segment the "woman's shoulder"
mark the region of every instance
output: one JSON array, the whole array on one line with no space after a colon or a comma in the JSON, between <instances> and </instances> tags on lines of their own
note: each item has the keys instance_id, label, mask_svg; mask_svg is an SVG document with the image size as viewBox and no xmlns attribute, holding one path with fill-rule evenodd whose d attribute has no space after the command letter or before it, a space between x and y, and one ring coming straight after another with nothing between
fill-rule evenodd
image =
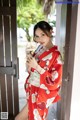
<instances>
[{"instance_id":1,"label":"woman's shoulder","mask_svg":"<svg viewBox=\"0 0 80 120\"><path fill-rule=\"evenodd\" d=\"M58 46L56 45L52 46L54 47L54 52L60 55L61 53Z\"/></svg>"},{"instance_id":2,"label":"woman's shoulder","mask_svg":"<svg viewBox=\"0 0 80 120\"><path fill-rule=\"evenodd\" d=\"M56 47L55 52L55 53L57 56L57 58L58 62L63 64L62 56L61 51L60 51L58 46L54 46Z\"/></svg>"}]
</instances>

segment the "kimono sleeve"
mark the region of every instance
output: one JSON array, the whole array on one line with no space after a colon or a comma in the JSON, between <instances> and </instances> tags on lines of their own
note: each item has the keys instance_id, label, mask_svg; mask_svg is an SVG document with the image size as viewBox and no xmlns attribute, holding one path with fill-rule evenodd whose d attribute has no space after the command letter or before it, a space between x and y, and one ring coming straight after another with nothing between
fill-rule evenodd
<instances>
[{"instance_id":1,"label":"kimono sleeve","mask_svg":"<svg viewBox=\"0 0 80 120\"><path fill-rule=\"evenodd\" d=\"M38 98L37 102L40 103L42 100L46 106L46 108L50 106L51 103L56 102L59 100L60 100L59 91L62 81L62 65L61 56L60 55L55 58L55 62L53 62L53 63L50 68L50 69L46 71L42 74L40 76L40 86L38 94Z\"/></svg>"}]
</instances>

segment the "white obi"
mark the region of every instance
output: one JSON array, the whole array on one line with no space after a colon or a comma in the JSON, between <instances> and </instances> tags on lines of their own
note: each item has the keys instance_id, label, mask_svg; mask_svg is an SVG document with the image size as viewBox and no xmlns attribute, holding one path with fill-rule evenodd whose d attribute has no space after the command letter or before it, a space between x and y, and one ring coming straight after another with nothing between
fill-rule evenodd
<instances>
[{"instance_id":1,"label":"white obi","mask_svg":"<svg viewBox=\"0 0 80 120\"><path fill-rule=\"evenodd\" d=\"M29 83L34 86L39 87L40 85L40 75L35 69L33 73L31 70L30 76L28 80Z\"/></svg>"}]
</instances>

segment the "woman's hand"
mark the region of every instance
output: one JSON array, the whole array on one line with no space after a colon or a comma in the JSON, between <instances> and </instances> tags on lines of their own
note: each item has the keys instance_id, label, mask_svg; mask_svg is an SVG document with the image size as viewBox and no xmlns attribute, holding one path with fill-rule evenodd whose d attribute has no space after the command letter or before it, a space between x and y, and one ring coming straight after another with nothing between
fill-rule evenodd
<instances>
[{"instance_id":1,"label":"woman's hand","mask_svg":"<svg viewBox=\"0 0 80 120\"><path fill-rule=\"evenodd\" d=\"M40 74L43 74L45 71L37 62L35 58L33 57L31 56L33 55L29 55L27 59L28 72L32 71L31 70L31 68L33 68L37 70Z\"/></svg>"},{"instance_id":2,"label":"woman's hand","mask_svg":"<svg viewBox=\"0 0 80 120\"><path fill-rule=\"evenodd\" d=\"M33 55L29 55L27 59L27 66L29 70L32 68L36 69L36 68L38 64L34 57L31 56Z\"/></svg>"}]
</instances>

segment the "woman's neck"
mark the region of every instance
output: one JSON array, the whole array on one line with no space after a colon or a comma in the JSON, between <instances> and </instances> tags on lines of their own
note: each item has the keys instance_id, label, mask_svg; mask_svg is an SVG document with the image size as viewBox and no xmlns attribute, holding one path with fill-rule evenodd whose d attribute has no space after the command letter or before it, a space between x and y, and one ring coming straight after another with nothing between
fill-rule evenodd
<instances>
[{"instance_id":1,"label":"woman's neck","mask_svg":"<svg viewBox=\"0 0 80 120\"><path fill-rule=\"evenodd\" d=\"M49 42L47 46L46 45L46 49L49 49L53 47L54 46L52 42L53 41Z\"/></svg>"}]
</instances>

